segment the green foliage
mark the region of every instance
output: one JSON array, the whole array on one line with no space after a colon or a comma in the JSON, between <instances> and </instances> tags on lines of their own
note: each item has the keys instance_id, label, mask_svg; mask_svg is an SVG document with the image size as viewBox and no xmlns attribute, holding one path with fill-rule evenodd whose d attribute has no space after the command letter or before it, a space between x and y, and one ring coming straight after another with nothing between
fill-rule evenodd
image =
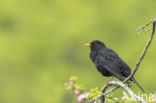
<instances>
[{"instance_id":1,"label":"green foliage","mask_svg":"<svg viewBox=\"0 0 156 103\"><path fill-rule=\"evenodd\" d=\"M97 87L92 89L91 90L89 93L88 97L90 100L96 98L97 96L101 95L101 91L97 88L99 87Z\"/></svg>"},{"instance_id":2,"label":"green foliage","mask_svg":"<svg viewBox=\"0 0 156 103\"><path fill-rule=\"evenodd\" d=\"M70 81L71 81L75 82L77 79L77 77L76 76L72 76L71 78L70 76Z\"/></svg>"}]
</instances>

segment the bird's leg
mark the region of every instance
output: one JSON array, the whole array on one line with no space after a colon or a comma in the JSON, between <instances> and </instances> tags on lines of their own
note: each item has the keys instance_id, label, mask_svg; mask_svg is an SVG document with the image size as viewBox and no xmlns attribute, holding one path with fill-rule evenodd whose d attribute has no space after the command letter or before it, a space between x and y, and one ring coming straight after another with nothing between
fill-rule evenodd
<instances>
[{"instance_id":1,"label":"bird's leg","mask_svg":"<svg viewBox=\"0 0 156 103\"><path fill-rule=\"evenodd\" d=\"M114 78L114 76L112 76L111 79L108 80L107 83L110 81L112 81Z\"/></svg>"},{"instance_id":2,"label":"bird's leg","mask_svg":"<svg viewBox=\"0 0 156 103\"><path fill-rule=\"evenodd\" d=\"M108 81L112 81L114 78L114 76L112 76L112 78Z\"/></svg>"},{"instance_id":3,"label":"bird's leg","mask_svg":"<svg viewBox=\"0 0 156 103\"><path fill-rule=\"evenodd\" d=\"M129 83L133 83L131 81L127 81L128 87L129 87L133 86Z\"/></svg>"}]
</instances>

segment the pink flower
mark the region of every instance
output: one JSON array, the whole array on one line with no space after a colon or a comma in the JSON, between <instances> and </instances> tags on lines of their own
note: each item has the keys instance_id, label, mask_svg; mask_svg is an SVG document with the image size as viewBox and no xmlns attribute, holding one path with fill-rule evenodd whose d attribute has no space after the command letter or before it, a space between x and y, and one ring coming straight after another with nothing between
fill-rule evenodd
<instances>
[{"instance_id":1,"label":"pink flower","mask_svg":"<svg viewBox=\"0 0 156 103\"><path fill-rule=\"evenodd\" d=\"M86 94L82 94L77 97L77 102L80 103L85 99L88 98L88 93L84 93Z\"/></svg>"},{"instance_id":2,"label":"pink flower","mask_svg":"<svg viewBox=\"0 0 156 103\"><path fill-rule=\"evenodd\" d=\"M80 90L75 89L74 92L75 94L79 94L80 92Z\"/></svg>"},{"instance_id":3,"label":"pink flower","mask_svg":"<svg viewBox=\"0 0 156 103\"><path fill-rule=\"evenodd\" d=\"M72 80L69 84L70 86L74 85L74 82Z\"/></svg>"}]
</instances>

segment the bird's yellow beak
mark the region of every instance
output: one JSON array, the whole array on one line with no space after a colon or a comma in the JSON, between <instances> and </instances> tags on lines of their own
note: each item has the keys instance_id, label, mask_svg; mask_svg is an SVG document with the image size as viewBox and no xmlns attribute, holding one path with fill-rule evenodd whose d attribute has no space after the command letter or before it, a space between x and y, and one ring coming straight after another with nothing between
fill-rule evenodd
<instances>
[{"instance_id":1,"label":"bird's yellow beak","mask_svg":"<svg viewBox=\"0 0 156 103\"><path fill-rule=\"evenodd\" d=\"M86 46L91 47L93 45L89 44L83 44Z\"/></svg>"}]
</instances>

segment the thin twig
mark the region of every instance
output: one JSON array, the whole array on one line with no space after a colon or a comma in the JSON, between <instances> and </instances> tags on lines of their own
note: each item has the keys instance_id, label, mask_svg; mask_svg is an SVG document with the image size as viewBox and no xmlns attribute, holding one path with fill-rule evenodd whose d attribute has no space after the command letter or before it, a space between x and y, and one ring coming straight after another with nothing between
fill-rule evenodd
<instances>
[{"instance_id":1,"label":"thin twig","mask_svg":"<svg viewBox=\"0 0 156 103\"><path fill-rule=\"evenodd\" d=\"M141 29L145 30L144 29L145 27L152 23L153 23L153 26L151 34L147 43L142 53L135 66L135 67L132 72L130 76L123 81L123 83L126 83L132 76L133 78L133 76L137 70L146 53L152 41L155 31L156 20L151 20L149 23L141 27ZM139 28L140 28L140 27L139 26Z\"/></svg>"},{"instance_id":2,"label":"thin twig","mask_svg":"<svg viewBox=\"0 0 156 103\"><path fill-rule=\"evenodd\" d=\"M105 94L105 92L108 87L108 85L109 81L112 81L114 77L113 75L111 79L107 81L105 85L103 86L101 90L103 94L104 92ZM103 96L105 95L101 96L101 103L106 103L105 96ZM107 97L108 100L109 96L109 94Z\"/></svg>"},{"instance_id":3,"label":"thin twig","mask_svg":"<svg viewBox=\"0 0 156 103\"><path fill-rule=\"evenodd\" d=\"M106 96L105 101L104 103L107 103L108 98L110 97L111 93L110 93Z\"/></svg>"},{"instance_id":4,"label":"thin twig","mask_svg":"<svg viewBox=\"0 0 156 103\"><path fill-rule=\"evenodd\" d=\"M108 91L107 91L104 93L89 101L89 103L90 103L98 99L102 96L104 96L110 93L111 93L118 88L120 87L118 86L117 86L113 88Z\"/></svg>"},{"instance_id":5,"label":"thin twig","mask_svg":"<svg viewBox=\"0 0 156 103\"><path fill-rule=\"evenodd\" d=\"M151 43L155 32L156 20L151 20L150 22L143 26L139 27L138 31L139 29L140 31L140 29L146 32L145 28L151 24L152 22L153 24L153 26L151 34L147 43L145 46L145 47L142 53L135 66L135 67L132 72L131 75L126 78L122 83L126 83L130 78L134 76L134 75L138 69L138 68L146 53ZM90 103L98 99L103 96L108 95L106 94L111 94L112 92L118 88L120 87L118 86L113 87L115 88L110 89L110 90L105 92L106 93L102 93L99 97L98 95L95 99L90 100L89 103ZM104 91L109 87L106 85L108 83L106 83L104 86L104 90L105 89Z\"/></svg>"},{"instance_id":6,"label":"thin twig","mask_svg":"<svg viewBox=\"0 0 156 103\"><path fill-rule=\"evenodd\" d=\"M110 97L108 98L112 100L116 103L120 103L121 102L116 99L118 98L114 98Z\"/></svg>"},{"instance_id":7,"label":"thin twig","mask_svg":"<svg viewBox=\"0 0 156 103\"><path fill-rule=\"evenodd\" d=\"M106 83L101 90L103 95L104 92L105 93L106 90L108 86L108 82L111 80L107 81ZM105 96L103 96L105 95L101 96L101 103L105 103Z\"/></svg>"}]
</instances>

